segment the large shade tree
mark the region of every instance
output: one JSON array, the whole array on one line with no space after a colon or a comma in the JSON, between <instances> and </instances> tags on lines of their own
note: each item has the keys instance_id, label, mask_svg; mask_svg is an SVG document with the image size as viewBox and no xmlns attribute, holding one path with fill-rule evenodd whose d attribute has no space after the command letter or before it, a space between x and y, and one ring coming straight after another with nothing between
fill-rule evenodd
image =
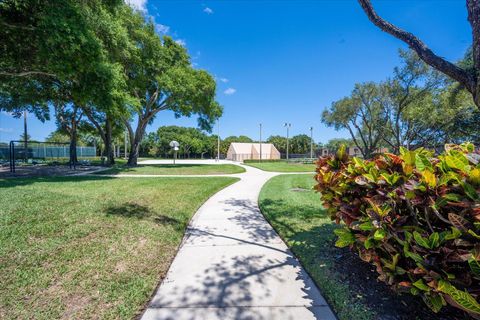
<instances>
[{"instance_id":1,"label":"large shade tree","mask_svg":"<svg viewBox=\"0 0 480 320\"><path fill-rule=\"evenodd\" d=\"M401 51L402 65L394 69L393 77L383 82L357 85L351 96L333 103L329 110L325 111L323 115L323 121L328 125L340 129L345 129L349 131L356 146L361 150L364 157L368 157L380 146L387 146L392 151L398 153L401 147L413 148L424 147L435 149L442 147L446 143L462 142L470 140L477 141L479 136L475 134L476 118L478 113L469 93L461 88L453 81L435 71L427 65L413 52Z\"/></svg>"},{"instance_id":2,"label":"large shade tree","mask_svg":"<svg viewBox=\"0 0 480 320\"><path fill-rule=\"evenodd\" d=\"M332 138L334 139L330 139L324 146L328 151L332 153L337 152L337 150L339 150L342 145L346 147L350 147L355 146L355 144L352 139L340 138Z\"/></svg>"},{"instance_id":3,"label":"large shade tree","mask_svg":"<svg viewBox=\"0 0 480 320\"><path fill-rule=\"evenodd\" d=\"M157 141L159 155L162 154L167 155L173 152L169 142L174 140L179 142L179 154L185 158L188 158L192 155L200 155L209 152L209 137L203 132L197 128L174 126L162 126L157 131Z\"/></svg>"},{"instance_id":4,"label":"large shade tree","mask_svg":"<svg viewBox=\"0 0 480 320\"><path fill-rule=\"evenodd\" d=\"M271 143L272 144L276 147L279 152L283 154L286 153L286 149L287 141L285 136L275 135L271 135L266 141L267 143Z\"/></svg>"},{"instance_id":5,"label":"large shade tree","mask_svg":"<svg viewBox=\"0 0 480 320\"><path fill-rule=\"evenodd\" d=\"M131 149L127 165L136 165L139 152L139 148L148 124L152 123L158 113L165 110L169 110L174 113L176 117L197 115L199 125L202 129L211 130L213 122L222 115L222 108L215 100L216 82L206 71L193 69L185 48L167 36L159 38L155 31L153 22L145 21L141 15L137 14L130 19L128 27L129 33L132 43L129 56L123 60L129 93L135 100L129 103L130 117L123 119L129 134ZM134 119L136 128L131 125Z\"/></svg>"},{"instance_id":6,"label":"large shade tree","mask_svg":"<svg viewBox=\"0 0 480 320\"><path fill-rule=\"evenodd\" d=\"M385 134L385 130L387 119L383 111L382 101L378 99L380 88L377 84L370 82L369 83L357 84L351 95L335 102L326 110L322 113L322 122L338 130L345 129L350 133L352 139L361 152L364 158L370 158L377 150L381 145L382 140Z\"/></svg>"},{"instance_id":7,"label":"large shade tree","mask_svg":"<svg viewBox=\"0 0 480 320\"><path fill-rule=\"evenodd\" d=\"M393 77L384 82L380 86L379 97L387 120L383 140L397 153L401 147L409 147L416 143L417 145L426 143L431 138L429 134L431 131L432 124L424 119L432 120L431 114L427 113L427 109L436 113L433 95L442 89L444 78L423 62L415 52L400 50L399 54L402 61L401 67L395 67ZM440 120L444 120L440 114L435 120L439 121L438 126L440 126Z\"/></svg>"},{"instance_id":8,"label":"large shade tree","mask_svg":"<svg viewBox=\"0 0 480 320\"><path fill-rule=\"evenodd\" d=\"M122 0L92 0L82 1L66 0L56 1L20 0L0 1L0 88L0 107L19 115L22 110L33 112L40 120L49 119L49 105L54 104L58 112L67 121L58 121L62 125L76 118L73 114L87 107L95 109L100 105L106 110L111 109L120 94L119 85L123 83L121 70L111 58L121 48L125 47L125 32L119 29L120 21L118 13L126 6ZM73 151L76 141L76 128L72 128L71 145ZM74 150L71 155L75 159Z\"/></svg>"},{"instance_id":9,"label":"large shade tree","mask_svg":"<svg viewBox=\"0 0 480 320\"><path fill-rule=\"evenodd\" d=\"M289 152L293 154L306 154L310 152L310 148L312 145L313 151L316 150L317 146L308 135L304 134L300 134L292 137L291 138L289 144L289 148L290 148Z\"/></svg>"},{"instance_id":10,"label":"large shade tree","mask_svg":"<svg viewBox=\"0 0 480 320\"><path fill-rule=\"evenodd\" d=\"M0 87L2 94L9 95L19 103L10 105L2 105L1 108L24 106L35 107L35 101L40 108L45 106L41 103L52 99L57 88L65 85L82 86L86 95L90 87L98 89L106 85L112 77L110 68L104 64L104 47L99 33L105 30L102 26L108 24L117 9L123 5L123 0L98 0L78 1L72 0L50 1L26 0L7 0L0 2L0 67Z\"/></svg>"},{"instance_id":11,"label":"large shade tree","mask_svg":"<svg viewBox=\"0 0 480 320\"><path fill-rule=\"evenodd\" d=\"M470 92L477 107L480 109L480 0L466 0L466 6L468 14L467 18L470 24L472 31L472 50L473 64L469 67L462 67L443 58L431 50L423 41L413 34L404 30L385 20L376 13L370 0L358 0L369 19L379 28L406 43L411 49L415 51L422 60L429 65L460 83L464 88Z\"/></svg>"}]
</instances>

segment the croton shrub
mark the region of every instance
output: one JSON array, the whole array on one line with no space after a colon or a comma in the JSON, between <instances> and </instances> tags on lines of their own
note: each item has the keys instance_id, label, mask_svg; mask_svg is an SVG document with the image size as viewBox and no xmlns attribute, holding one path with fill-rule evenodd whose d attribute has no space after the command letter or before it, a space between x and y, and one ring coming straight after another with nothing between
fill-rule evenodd
<instances>
[{"instance_id":1,"label":"croton shrub","mask_svg":"<svg viewBox=\"0 0 480 320\"><path fill-rule=\"evenodd\" d=\"M345 226L334 231L338 237L336 245L340 247L350 246L363 260L375 265L380 279L399 292L406 292L421 297L434 312L449 304L466 312L474 318L480 319L480 173L479 154L474 153L474 145L468 143L460 145L446 145L444 153L436 157L429 151L422 149L411 151L404 149L397 155L387 153L378 155L372 161L348 157L343 147L335 156L321 158L317 161L316 190L321 192L324 205L333 220Z\"/></svg>"}]
</instances>

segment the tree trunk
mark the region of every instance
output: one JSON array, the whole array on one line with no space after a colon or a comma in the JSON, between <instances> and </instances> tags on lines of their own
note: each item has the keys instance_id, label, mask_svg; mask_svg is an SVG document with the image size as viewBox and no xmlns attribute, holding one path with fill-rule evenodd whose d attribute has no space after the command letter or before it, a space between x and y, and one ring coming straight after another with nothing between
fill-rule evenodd
<instances>
[{"instance_id":1,"label":"tree trunk","mask_svg":"<svg viewBox=\"0 0 480 320\"><path fill-rule=\"evenodd\" d=\"M106 115L105 120L105 130L101 124L94 116L94 115L90 109L82 106L84 113L97 130L105 146L101 150L101 156L107 156L107 165L114 165L114 160L112 146L112 130L110 116Z\"/></svg>"},{"instance_id":2,"label":"tree trunk","mask_svg":"<svg viewBox=\"0 0 480 320\"><path fill-rule=\"evenodd\" d=\"M472 93L475 104L480 108L480 1L476 0L467 0L468 20L471 26L472 30L472 55L475 72L474 76L476 81L474 91Z\"/></svg>"},{"instance_id":3,"label":"tree trunk","mask_svg":"<svg viewBox=\"0 0 480 320\"><path fill-rule=\"evenodd\" d=\"M110 117L107 115L106 119L105 138L105 142L104 140L107 159L107 165L113 165L115 164L114 155L114 151L112 147L112 126Z\"/></svg>"},{"instance_id":4,"label":"tree trunk","mask_svg":"<svg viewBox=\"0 0 480 320\"><path fill-rule=\"evenodd\" d=\"M131 148L127 164L129 166L136 166L137 164L139 154L139 150L141 141L143 138L148 121L146 120L139 119L139 124L138 122L137 128L135 132L134 138L131 144Z\"/></svg>"},{"instance_id":5,"label":"tree trunk","mask_svg":"<svg viewBox=\"0 0 480 320\"><path fill-rule=\"evenodd\" d=\"M76 150L77 144L77 126L75 114L74 114L73 118L72 116L70 135L70 147L69 145L70 152L69 159L70 165L75 167L75 166L78 161Z\"/></svg>"}]
</instances>

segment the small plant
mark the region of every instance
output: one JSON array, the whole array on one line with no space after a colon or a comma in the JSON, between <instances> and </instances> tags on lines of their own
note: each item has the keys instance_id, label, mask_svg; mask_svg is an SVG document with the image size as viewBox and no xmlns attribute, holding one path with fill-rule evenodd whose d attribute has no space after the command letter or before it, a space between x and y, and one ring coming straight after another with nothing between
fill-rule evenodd
<instances>
[{"instance_id":1,"label":"small plant","mask_svg":"<svg viewBox=\"0 0 480 320\"><path fill-rule=\"evenodd\" d=\"M380 279L399 292L407 292L420 297L435 313L447 304L465 311L472 317L480 319L480 306L479 302L480 286L480 155L474 153L474 146L469 143L459 145L446 145L444 153L436 158L429 150L421 149L413 151L401 149L400 155L383 154L370 161L357 158L349 158L344 148L340 148L336 155L318 159L315 190L322 192L322 200L332 219L339 223L343 222L346 227L335 231L338 238L336 245L340 247L350 246L365 261L375 265Z\"/></svg>"}]
</instances>

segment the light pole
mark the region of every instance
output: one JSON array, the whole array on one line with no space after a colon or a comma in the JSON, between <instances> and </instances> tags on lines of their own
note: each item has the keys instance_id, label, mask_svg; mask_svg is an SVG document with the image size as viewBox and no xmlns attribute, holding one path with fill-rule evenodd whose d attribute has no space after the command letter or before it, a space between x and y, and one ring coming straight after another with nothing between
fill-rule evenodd
<instances>
[{"instance_id":1,"label":"light pole","mask_svg":"<svg viewBox=\"0 0 480 320\"><path fill-rule=\"evenodd\" d=\"M287 137L286 135L287 140L286 151L286 160L290 159L289 158L289 129L291 126L291 124L290 123L286 123L285 122L284 127L286 127L287 131Z\"/></svg>"},{"instance_id":2,"label":"light pole","mask_svg":"<svg viewBox=\"0 0 480 320\"><path fill-rule=\"evenodd\" d=\"M219 161L220 159L220 133L219 120L218 118L217 131L217 160L215 161Z\"/></svg>"},{"instance_id":3,"label":"light pole","mask_svg":"<svg viewBox=\"0 0 480 320\"><path fill-rule=\"evenodd\" d=\"M259 141L260 145L260 160L262 160L262 125L260 122L259 126L260 130L259 134L260 132L260 137Z\"/></svg>"},{"instance_id":4,"label":"light pole","mask_svg":"<svg viewBox=\"0 0 480 320\"><path fill-rule=\"evenodd\" d=\"M313 156L313 127L310 127L310 135L311 139L310 146L310 157L312 160Z\"/></svg>"}]
</instances>

